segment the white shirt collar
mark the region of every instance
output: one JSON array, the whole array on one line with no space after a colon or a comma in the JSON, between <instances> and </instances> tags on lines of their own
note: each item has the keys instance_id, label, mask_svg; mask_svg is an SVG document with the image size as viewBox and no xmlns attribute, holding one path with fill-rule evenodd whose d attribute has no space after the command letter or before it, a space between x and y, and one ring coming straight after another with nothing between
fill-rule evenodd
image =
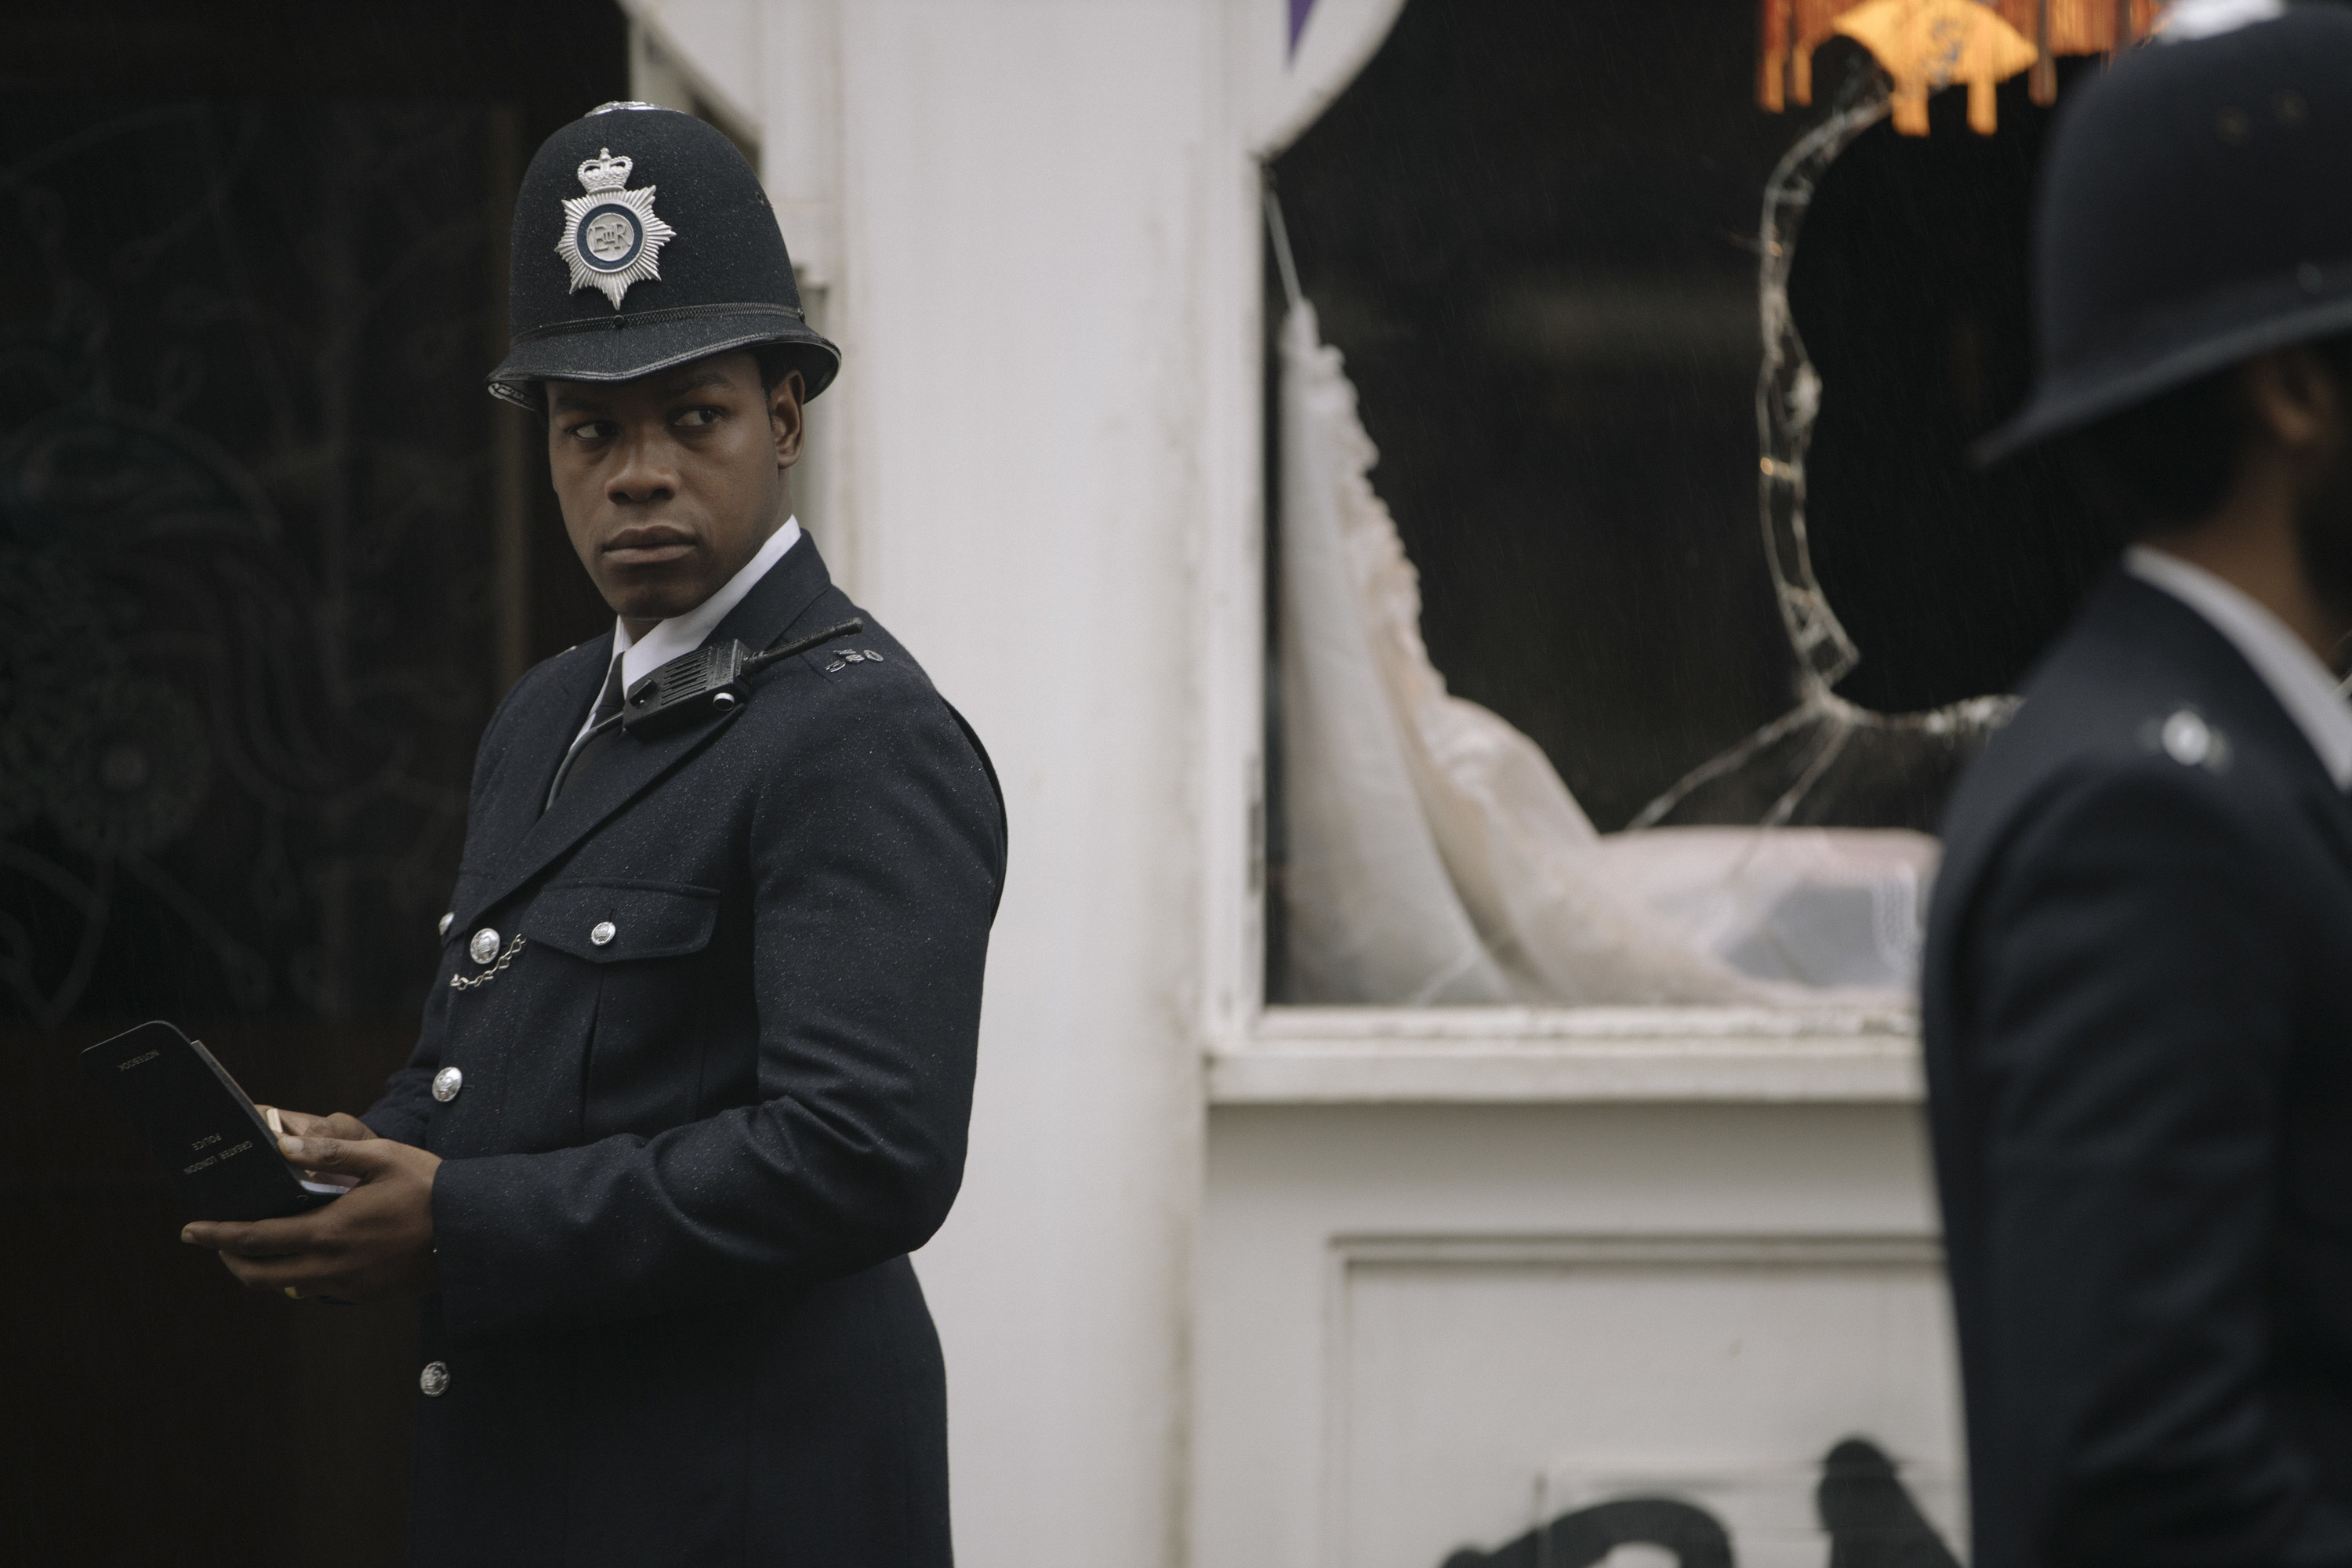
<instances>
[{"instance_id":1,"label":"white shirt collar","mask_svg":"<svg viewBox=\"0 0 2352 1568\"><path fill-rule=\"evenodd\" d=\"M2270 611L2221 577L2180 558L2147 546L2133 545L2125 553L2125 567L2134 575L2169 594L2197 612L2238 649L2298 727L2339 789L2352 789L2352 711L2332 674L2309 647Z\"/></svg>"},{"instance_id":2,"label":"white shirt collar","mask_svg":"<svg viewBox=\"0 0 2352 1568\"><path fill-rule=\"evenodd\" d=\"M2164 43L2189 42L2219 36L2283 16L2286 13L2283 0L2177 0L2156 24L2156 38Z\"/></svg>"},{"instance_id":3,"label":"white shirt collar","mask_svg":"<svg viewBox=\"0 0 2352 1568\"><path fill-rule=\"evenodd\" d=\"M803 537L795 516L775 531L748 563L707 599L689 611L657 622L640 641L632 639L625 626L616 617L613 641L614 656L622 661L624 690L672 658L698 648L720 622ZM582 734L590 726L583 721Z\"/></svg>"}]
</instances>

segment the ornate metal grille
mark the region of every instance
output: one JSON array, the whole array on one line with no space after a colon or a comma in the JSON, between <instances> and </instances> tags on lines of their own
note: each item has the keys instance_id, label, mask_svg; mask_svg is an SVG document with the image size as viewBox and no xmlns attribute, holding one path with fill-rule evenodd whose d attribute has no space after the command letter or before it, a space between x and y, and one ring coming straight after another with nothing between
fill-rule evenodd
<instances>
[{"instance_id":1,"label":"ornate metal grille","mask_svg":"<svg viewBox=\"0 0 2352 1568\"><path fill-rule=\"evenodd\" d=\"M497 691L488 498L493 417L478 386L496 307L492 113L487 107L362 101L127 103L18 97L0 111L0 1015L53 1026L71 1015L413 1016L459 844L472 744Z\"/></svg>"}]
</instances>

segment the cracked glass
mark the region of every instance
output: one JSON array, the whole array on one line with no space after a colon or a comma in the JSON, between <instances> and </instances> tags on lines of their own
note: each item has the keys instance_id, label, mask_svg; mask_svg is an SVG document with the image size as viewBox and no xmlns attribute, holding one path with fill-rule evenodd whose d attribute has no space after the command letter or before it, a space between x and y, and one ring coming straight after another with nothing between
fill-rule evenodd
<instances>
[{"instance_id":1,"label":"cracked glass","mask_svg":"<svg viewBox=\"0 0 2352 1568\"><path fill-rule=\"evenodd\" d=\"M1379 460L1370 476L1420 578L1423 637L1446 684L1530 736L1602 834L1704 825L1933 829L1954 778L2008 710L2021 675L2113 549L2046 465L1975 470L1966 447L2021 399L2029 374L2025 239L2033 168L2049 121L2020 78L2000 89L1995 134L1969 130L1964 92L1932 99L1928 137L1897 136L1875 64L1844 39L1819 51L1816 107L1776 115L1755 107L1752 9L1720 0L1676 9L1413 0L1378 54L1322 119L1269 166L1304 290L1354 384ZM1277 896L1286 873L1279 764L1269 866ZM1276 920L1268 995L1283 1000L1288 973ZM1281 283L1269 264L1270 320L1280 317Z\"/></svg>"}]
</instances>

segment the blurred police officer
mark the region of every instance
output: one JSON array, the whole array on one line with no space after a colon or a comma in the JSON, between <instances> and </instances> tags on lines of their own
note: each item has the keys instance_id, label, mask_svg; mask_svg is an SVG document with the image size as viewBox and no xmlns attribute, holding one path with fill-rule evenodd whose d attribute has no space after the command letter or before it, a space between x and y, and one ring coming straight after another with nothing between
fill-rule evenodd
<instances>
[{"instance_id":1,"label":"blurred police officer","mask_svg":"<svg viewBox=\"0 0 2352 1568\"><path fill-rule=\"evenodd\" d=\"M1002 805L981 746L902 647L835 589L789 507L804 401L832 381L839 353L805 325L779 226L753 172L722 135L688 116L643 104L609 104L552 135L526 172L513 226L511 353L490 377L495 394L546 413L551 468L572 542L618 618L614 632L531 669L499 706L481 743L442 959L414 1057L364 1118L289 1116L289 1159L362 1178L346 1197L297 1219L189 1228L255 1288L362 1300L425 1293L410 1548L419 1564L948 1564L944 1371L908 1253L935 1231L957 1192L964 1153L985 947L1003 871ZM864 626L754 670L741 700L667 728L605 725L637 680L708 642L785 648L862 617Z\"/></svg>"},{"instance_id":2,"label":"blurred police officer","mask_svg":"<svg viewBox=\"0 0 2352 1568\"><path fill-rule=\"evenodd\" d=\"M2175 36L2121 59L2063 110L2044 171L2037 236L2039 384L1995 452L2062 439L2090 492L2136 540L2024 688L2025 705L1961 786L1949 814L1925 973L1924 1020L1933 1126L1963 1363L1978 1566L2352 1563L2352 721L2329 664L2352 629L2352 12L2242 4L2180 7Z\"/></svg>"}]
</instances>

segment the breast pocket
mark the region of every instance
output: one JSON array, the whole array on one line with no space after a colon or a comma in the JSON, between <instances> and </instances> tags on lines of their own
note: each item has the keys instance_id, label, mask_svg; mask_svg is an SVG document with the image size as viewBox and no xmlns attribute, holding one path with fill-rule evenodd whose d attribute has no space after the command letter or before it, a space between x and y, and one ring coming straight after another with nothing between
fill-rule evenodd
<instances>
[{"instance_id":1,"label":"breast pocket","mask_svg":"<svg viewBox=\"0 0 2352 1568\"><path fill-rule=\"evenodd\" d=\"M674 957L698 952L709 945L715 929L719 899L718 890L687 884L606 881L566 881L551 884L532 901L520 931L531 943L548 945L598 965L638 960Z\"/></svg>"},{"instance_id":2,"label":"breast pocket","mask_svg":"<svg viewBox=\"0 0 2352 1568\"><path fill-rule=\"evenodd\" d=\"M589 1141L625 1131L646 1137L697 1119L706 1005L713 989L703 961L717 930L720 900L718 890L684 884L608 881L571 881L550 884L533 901L520 928L529 943L553 948L587 966L582 978L596 989L594 1010L582 1088L581 1126Z\"/></svg>"}]
</instances>

